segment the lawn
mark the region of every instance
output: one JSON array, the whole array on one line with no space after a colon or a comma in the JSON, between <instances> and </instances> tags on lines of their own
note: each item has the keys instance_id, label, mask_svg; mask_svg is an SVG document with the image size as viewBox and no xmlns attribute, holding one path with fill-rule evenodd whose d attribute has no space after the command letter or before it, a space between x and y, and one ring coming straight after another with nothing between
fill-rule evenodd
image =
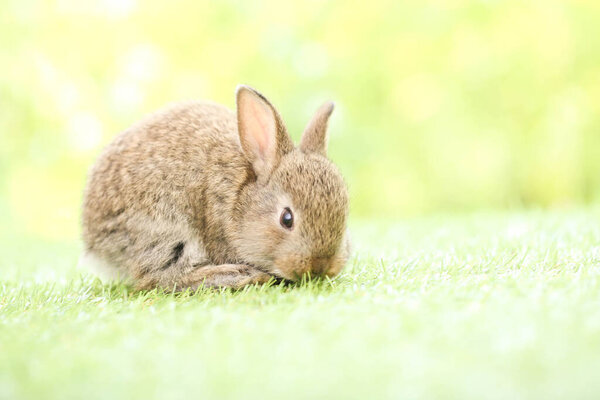
<instances>
[{"instance_id":1,"label":"lawn","mask_svg":"<svg viewBox=\"0 0 600 400\"><path fill-rule=\"evenodd\" d=\"M0 248L0 399L141 399L198 398L317 399L420 398L469 399L596 399L600 397L600 208L591 208L548 212L486 213L421 218L397 221L352 221L354 255L342 275L330 282L310 282L291 287L253 287L239 292L207 291L194 294L134 293L122 286L105 286L75 267L79 243L53 243L4 237Z\"/></svg>"}]
</instances>

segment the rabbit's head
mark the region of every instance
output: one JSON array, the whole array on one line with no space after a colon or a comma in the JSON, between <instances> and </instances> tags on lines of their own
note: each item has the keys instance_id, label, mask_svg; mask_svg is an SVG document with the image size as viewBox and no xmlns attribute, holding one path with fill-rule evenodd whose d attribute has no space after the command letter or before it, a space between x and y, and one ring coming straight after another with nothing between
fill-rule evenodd
<instances>
[{"instance_id":1,"label":"rabbit's head","mask_svg":"<svg viewBox=\"0 0 600 400\"><path fill-rule=\"evenodd\" d=\"M278 113L265 97L249 87L240 86L237 91L237 114L240 143L244 154L251 166L255 180L242 191L236 213L238 224L235 236L236 247L244 261L275 275L291 280L296 280L307 273L311 276L334 276L338 274L346 262L349 254L349 243L346 231L346 222L348 214L348 193L346 185L336 166L326 158L327 123L335 105L330 102L323 104L305 129L299 146L295 147Z\"/></svg>"}]
</instances>

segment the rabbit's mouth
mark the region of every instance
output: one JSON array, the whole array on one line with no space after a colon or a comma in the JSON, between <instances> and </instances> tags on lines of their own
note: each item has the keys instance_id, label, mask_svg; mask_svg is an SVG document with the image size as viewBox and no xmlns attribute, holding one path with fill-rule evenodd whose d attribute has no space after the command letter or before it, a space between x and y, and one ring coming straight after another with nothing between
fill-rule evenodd
<instances>
[{"instance_id":1,"label":"rabbit's mouth","mask_svg":"<svg viewBox=\"0 0 600 400\"><path fill-rule=\"evenodd\" d=\"M337 276L346 263L348 258L348 252L345 245L333 253L304 256L295 254L288 254L275 260L272 265L266 273L290 281L294 282L306 279L319 278L325 279Z\"/></svg>"}]
</instances>

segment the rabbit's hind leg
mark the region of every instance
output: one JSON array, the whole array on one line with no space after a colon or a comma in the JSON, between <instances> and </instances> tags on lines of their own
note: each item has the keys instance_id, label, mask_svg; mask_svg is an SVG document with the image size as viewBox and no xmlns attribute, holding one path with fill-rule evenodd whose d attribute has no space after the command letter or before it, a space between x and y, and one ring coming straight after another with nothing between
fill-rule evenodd
<instances>
[{"instance_id":1,"label":"rabbit's hind leg","mask_svg":"<svg viewBox=\"0 0 600 400\"><path fill-rule=\"evenodd\" d=\"M128 219L125 225L98 226L98 231L107 233L95 242L94 248L88 250L91 254L100 255L93 259L101 261L102 266L110 266L109 271L123 271L138 290L146 290L157 288L180 291L190 288L194 290L200 287L227 287L238 289L249 284L266 283L272 276L251 266L240 264L229 264L215 265L209 258L199 237L185 221L170 221L150 219L146 216L137 215ZM109 264L103 260L110 260Z\"/></svg>"},{"instance_id":2,"label":"rabbit's hind leg","mask_svg":"<svg viewBox=\"0 0 600 400\"><path fill-rule=\"evenodd\" d=\"M266 273L254 267L243 264L216 264L208 257L200 238L182 224L174 225L169 229L169 224L155 224L154 230L144 232L145 240L139 241L126 249L128 256L123 261L129 265L127 269L131 272L135 287L139 289L150 289L158 287L168 290L182 291L188 289L195 290L200 287L226 287L237 289L253 284L263 284L272 279L272 275Z\"/></svg>"}]
</instances>

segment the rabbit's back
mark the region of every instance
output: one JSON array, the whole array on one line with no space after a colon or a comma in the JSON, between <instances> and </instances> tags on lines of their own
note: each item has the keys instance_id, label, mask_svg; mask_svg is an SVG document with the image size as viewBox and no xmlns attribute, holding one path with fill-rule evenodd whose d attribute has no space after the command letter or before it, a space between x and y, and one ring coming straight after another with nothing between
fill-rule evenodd
<instances>
[{"instance_id":1,"label":"rabbit's back","mask_svg":"<svg viewBox=\"0 0 600 400\"><path fill-rule=\"evenodd\" d=\"M92 168L84 197L83 216L83 236L86 247L102 249L105 244L115 244L114 236L109 239L111 230L127 233L130 225L141 226L145 224L150 231L161 221L178 224L184 229L197 228L198 207L206 206L196 202L202 194L213 191L211 181L236 177L246 163L241 155L235 113L224 107L210 102L187 102L174 105L151 115L120 134L107 147ZM209 176L216 173L222 176Z\"/></svg>"}]
</instances>

